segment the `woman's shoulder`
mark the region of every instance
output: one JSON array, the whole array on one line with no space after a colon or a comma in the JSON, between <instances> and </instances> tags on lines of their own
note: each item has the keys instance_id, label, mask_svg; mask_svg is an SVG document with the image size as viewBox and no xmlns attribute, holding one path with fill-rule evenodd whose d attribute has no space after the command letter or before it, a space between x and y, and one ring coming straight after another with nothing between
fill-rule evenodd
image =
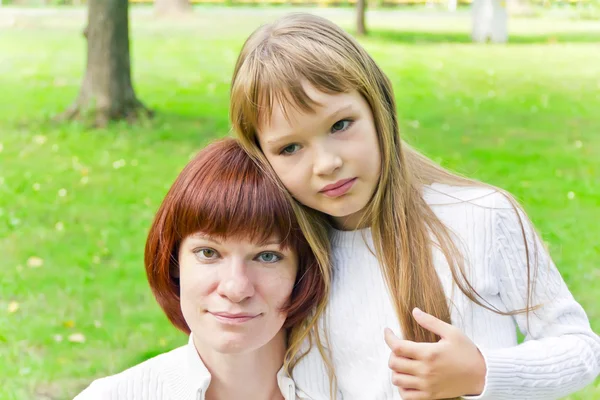
<instances>
[{"instance_id":1,"label":"woman's shoulder","mask_svg":"<svg viewBox=\"0 0 600 400\"><path fill-rule=\"evenodd\" d=\"M170 376L179 375L181 366L185 362L186 352L186 346L182 346L171 351L156 356L121 372L117 374L101 378L95 380L84 390L80 394L76 396L74 400L127 399L136 398L153 399L170 399L165 396L167 392L163 392L163 387L166 388ZM140 394L137 396L131 396L136 393Z\"/></svg>"}]
</instances>

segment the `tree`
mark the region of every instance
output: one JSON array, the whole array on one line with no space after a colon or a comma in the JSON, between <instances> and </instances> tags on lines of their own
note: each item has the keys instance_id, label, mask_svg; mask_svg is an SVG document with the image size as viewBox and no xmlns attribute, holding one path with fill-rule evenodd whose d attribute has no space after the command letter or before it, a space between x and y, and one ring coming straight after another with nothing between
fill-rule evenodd
<instances>
[{"instance_id":1,"label":"tree","mask_svg":"<svg viewBox=\"0 0 600 400\"><path fill-rule=\"evenodd\" d=\"M489 40L496 43L505 43L508 39L508 14L506 8L500 0L474 0L472 7L473 18L472 35L472 39L476 42L485 42Z\"/></svg>"},{"instance_id":2,"label":"tree","mask_svg":"<svg viewBox=\"0 0 600 400\"><path fill-rule=\"evenodd\" d=\"M87 40L87 66L79 94L73 105L61 116L65 118L92 118L97 126L103 126L112 120L126 119L130 121L134 120L141 114L152 114L136 97L131 80L129 33L128 0L89 0L87 26L83 32Z\"/></svg>"},{"instance_id":3,"label":"tree","mask_svg":"<svg viewBox=\"0 0 600 400\"><path fill-rule=\"evenodd\" d=\"M182 14L191 11L191 5L190 0L155 0L155 12L159 15L165 15Z\"/></svg>"},{"instance_id":4,"label":"tree","mask_svg":"<svg viewBox=\"0 0 600 400\"><path fill-rule=\"evenodd\" d=\"M366 10L366 0L357 0L356 9L357 35L362 36L366 35L367 31L366 30L365 18Z\"/></svg>"}]
</instances>

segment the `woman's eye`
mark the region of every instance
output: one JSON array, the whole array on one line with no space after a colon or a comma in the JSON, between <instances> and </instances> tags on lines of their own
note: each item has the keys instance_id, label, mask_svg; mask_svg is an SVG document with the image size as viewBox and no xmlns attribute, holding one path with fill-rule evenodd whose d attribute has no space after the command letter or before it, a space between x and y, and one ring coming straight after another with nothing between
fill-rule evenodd
<instances>
[{"instance_id":1,"label":"woman's eye","mask_svg":"<svg viewBox=\"0 0 600 400\"><path fill-rule=\"evenodd\" d=\"M200 258L206 260L212 260L218 257L218 253L214 249L208 248L202 248L194 251L195 254Z\"/></svg>"},{"instance_id":2,"label":"woman's eye","mask_svg":"<svg viewBox=\"0 0 600 400\"><path fill-rule=\"evenodd\" d=\"M296 144L292 144L287 146L282 149L280 154L285 155L291 155L295 153L299 150L300 150L300 145Z\"/></svg>"},{"instance_id":3,"label":"woman's eye","mask_svg":"<svg viewBox=\"0 0 600 400\"><path fill-rule=\"evenodd\" d=\"M331 130L332 133L338 132L346 130L350 126L352 122L350 120L344 119L346 120L342 120L338 121L332 125Z\"/></svg>"},{"instance_id":4,"label":"woman's eye","mask_svg":"<svg viewBox=\"0 0 600 400\"><path fill-rule=\"evenodd\" d=\"M259 254L257 258L260 262L269 263L274 263L282 259L281 258L281 257L275 253L271 252L264 252L260 254Z\"/></svg>"}]
</instances>

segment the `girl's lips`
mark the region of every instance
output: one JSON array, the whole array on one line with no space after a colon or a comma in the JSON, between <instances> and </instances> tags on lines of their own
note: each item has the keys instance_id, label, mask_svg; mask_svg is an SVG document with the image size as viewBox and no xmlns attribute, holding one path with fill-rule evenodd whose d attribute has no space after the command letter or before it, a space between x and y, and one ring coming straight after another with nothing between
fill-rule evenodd
<instances>
[{"instance_id":1,"label":"girl's lips","mask_svg":"<svg viewBox=\"0 0 600 400\"><path fill-rule=\"evenodd\" d=\"M349 179L341 180L333 184L328 185L323 188L320 192L329 197L335 198L343 195L349 191L355 182L357 178L351 178Z\"/></svg>"}]
</instances>

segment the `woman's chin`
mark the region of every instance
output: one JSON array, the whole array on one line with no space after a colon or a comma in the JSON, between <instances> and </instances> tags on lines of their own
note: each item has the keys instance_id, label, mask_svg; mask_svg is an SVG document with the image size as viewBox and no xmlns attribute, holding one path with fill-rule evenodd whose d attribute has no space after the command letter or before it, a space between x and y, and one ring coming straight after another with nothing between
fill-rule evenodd
<instances>
[{"instance_id":1,"label":"woman's chin","mask_svg":"<svg viewBox=\"0 0 600 400\"><path fill-rule=\"evenodd\" d=\"M215 351L225 354L236 354L249 352L257 349L261 347L265 344L260 341L260 338L253 337L248 334L227 332L223 332L212 344Z\"/></svg>"}]
</instances>

